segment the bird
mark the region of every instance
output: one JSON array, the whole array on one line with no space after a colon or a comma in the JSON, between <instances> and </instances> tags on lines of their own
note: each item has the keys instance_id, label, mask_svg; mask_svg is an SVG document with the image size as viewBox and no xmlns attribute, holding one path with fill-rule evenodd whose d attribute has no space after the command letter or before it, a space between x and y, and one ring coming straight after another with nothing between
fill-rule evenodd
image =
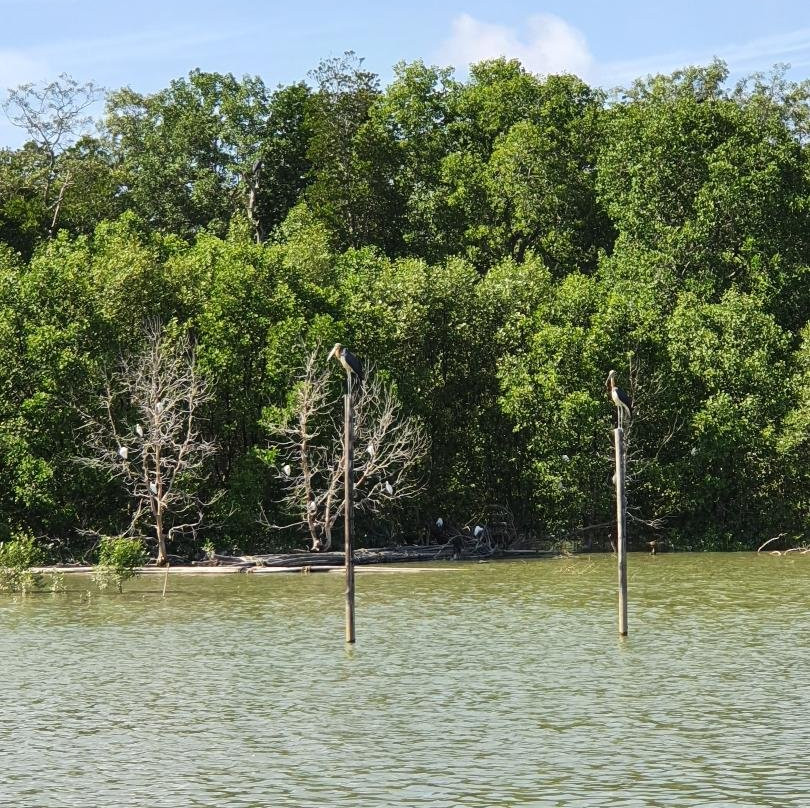
<instances>
[{"instance_id":1,"label":"bird","mask_svg":"<svg viewBox=\"0 0 810 808\"><path fill-rule=\"evenodd\" d=\"M118 450L118 454L122 459L127 460L128 458L128 447L124 446L120 446Z\"/></svg>"},{"instance_id":2,"label":"bird","mask_svg":"<svg viewBox=\"0 0 810 808\"><path fill-rule=\"evenodd\" d=\"M282 468L282 471L286 477L289 477L291 473L291 467L289 464L285 464Z\"/></svg>"},{"instance_id":3,"label":"bird","mask_svg":"<svg viewBox=\"0 0 810 808\"><path fill-rule=\"evenodd\" d=\"M162 413L166 405L166 399L162 399L156 403L156 408L155 406L156 411L158 414Z\"/></svg>"},{"instance_id":4,"label":"bird","mask_svg":"<svg viewBox=\"0 0 810 808\"><path fill-rule=\"evenodd\" d=\"M153 495L157 495L158 491L157 484L156 486L155 482L150 482L149 485L150 490Z\"/></svg>"},{"instance_id":5,"label":"bird","mask_svg":"<svg viewBox=\"0 0 810 808\"><path fill-rule=\"evenodd\" d=\"M310 501L309 504L308 509L310 513L314 513L316 511L317 507L315 501Z\"/></svg>"},{"instance_id":6,"label":"bird","mask_svg":"<svg viewBox=\"0 0 810 808\"><path fill-rule=\"evenodd\" d=\"M375 454L375 448L373 442L370 442L367 447L366 451L372 459L373 458Z\"/></svg>"},{"instance_id":7,"label":"bird","mask_svg":"<svg viewBox=\"0 0 810 808\"><path fill-rule=\"evenodd\" d=\"M570 458L567 454L563 454L561 458L564 463L566 463L570 462Z\"/></svg>"},{"instance_id":8,"label":"bird","mask_svg":"<svg viewBox=\"0 0 810 808\"><path fill-rule=\"evenodd\" d=\"M387 493L389 496L393 495L394 491L393 487L389 481L385 481L385 489Z\"/></svg>"},{"instance_id":9,"label":"bird","mask_svg":"<svg viewBox=\"0 0 810 808\"><path fill-rule=\"evenodd\" d=\"M135 429L136 434L140 437L143 437L144 433L142 426L140 424L136 424Z\"/></svg>"},{"instance_id":10,"label":"bird","mask_svg":"<svg viewBox=\"0 0 810 808\"><path fill-rule=\"evenodd\" d=\"M440 516L436 521L436 526L439 530L443 530L444 523L443 519Z\"/></svg>"},{"instance_id":11,"label":"bird","mask_svg":"<svg viewBox=\"0 0 810 808\"><path fill-rule=\"evenodd\" d=\"M364 378L364 372L362 364L360 360L339 343L336 343L326 359L328 360L334 358L340 363L349 374L355 374L362 385Z\"/></svg>"},{"instance_id":12,"label":"bird","mask_svg":"<svg viewBox=\"0 0 810 808\"><path fill-rule=\"evenodd\" d=\"M484 528L480 525L476 525L475 530L474 528L473 534L476 538L480 537L483 532L484 532Z\"/></svg>"},{"instance_id":13,"label":"bird","mask_svg":"<svg viewBox=\"0 0 810 808\"><path fill-rule=\"evenodd\" d=\"M615 370L611 370L606 381L606 385L609 389L611 398L617 409L618 415L618 426L621 430L623 426L623 420L625 415L629 418L632 414L632 403L627 393L618 386L616 379L617 374Z\"/></svg>"}]
</instances>

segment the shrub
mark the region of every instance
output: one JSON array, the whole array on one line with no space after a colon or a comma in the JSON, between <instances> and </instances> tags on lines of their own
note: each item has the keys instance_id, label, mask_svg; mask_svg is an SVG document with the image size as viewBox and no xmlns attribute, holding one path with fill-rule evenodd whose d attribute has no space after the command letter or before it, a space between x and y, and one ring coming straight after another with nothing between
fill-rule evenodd
<instances>
[{"instance_id":1,"label":"shrub","mask_svg":"<svg viewBox=\"0 0 810 808\"><path fill-rule=\"evenodd\" d=\"M106 536L101 539L98 560L94 573L94 579L100 590L106 590L113 582L120 594L123 582L138 575L137 568L145 563L147 555L143 542L138 538L110 537Z\"/></svg>"},{"instance_id":2,"label":"shrub","mask_svg":"<svg viewBox=\"0 0 810 808\"><path fill-rule=\"evenodd\" d=\"M0 544L0 591L27 593L40 587L42 582L42 576L31 571L32 567L42 563L43 557L41 550L36 544L34 537L28 533L21 532L16 534L10 541Z\"/></svg>"}]
</instances>

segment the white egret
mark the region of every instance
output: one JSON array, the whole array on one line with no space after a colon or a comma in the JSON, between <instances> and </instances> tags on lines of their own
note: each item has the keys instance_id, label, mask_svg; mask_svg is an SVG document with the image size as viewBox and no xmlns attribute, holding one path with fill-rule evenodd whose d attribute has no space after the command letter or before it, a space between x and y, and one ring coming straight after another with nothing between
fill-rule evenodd
<instances>
[{"instance_id":1,"label":"white egret","mask_svg":"<svg viewBox=\"0 0 810 808\"><path fill-rule=\"evenodd\" d=\"M291 467L289 464L285 464L282 468L282 471L286 477L289 477L291 473Z\"/></svg>"},{"instance_id":2,"label":"white egret","mask_svg":"<svg viewBox=\"0 0 810 808\"><path fill-rule=\"evenodd\" d=\"M155 482L151 481L149 485L150 490L153 495L157 496L158 492L158 488Z\"/></svg>"},{"instance_id":3,"label":"white egret","mask_svg":"<svg viewBox=\"0 0 810 808\"><path fill-rule=\"evenodd\" d=\"M436 527L440 530L442 530L444 525L443 519L440 516L436 521Z\"/></svg>"},{"instance_id":4,"label":"white egret","mask_svg":"<svg viewBox=\"0 0 810 808\"><path fill-rule=\"evenodd\" d=\"M483 532L484 532L484 528L480 525L476 525L475 529L474 529L473 533L475 537L476 538L480 537Z\"/></svg>"},{"instance_id":5,"label":"white egret","mask_svg":"<svg viewBox=\"0 0 810 808\"><path fill-rule=\"evenodd\" d=\"M386 481L385 485L385 489L386 491L389 496L393 495L394 491L393 487L389 481Z\"/></svg>"},{"instance_id":6,"label":"white egret","mask_svg":"<svg viewBox=\"0 0 810 808\"><path fill-rule=\"evenodd\" d=\"M127 460L128 458L128 447L124 446L120 446L118 450L118 454L122 459Z\"/></svg>"},{"instance_id":7,"label":"white egret","mask_svg":"<svg viewBox=\"0 0 810 808\"><path fill-rule=\"evenodd\" d=\"M135 431L138 436L142 438L144 434L143 428L140 424L136 424L135 429Z\"/></svg>"}]
</instances>

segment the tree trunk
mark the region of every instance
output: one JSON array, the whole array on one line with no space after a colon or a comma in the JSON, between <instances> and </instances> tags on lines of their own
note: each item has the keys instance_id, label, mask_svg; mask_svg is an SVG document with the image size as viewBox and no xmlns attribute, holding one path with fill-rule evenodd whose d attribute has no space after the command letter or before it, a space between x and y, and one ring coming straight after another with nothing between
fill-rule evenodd
<instances>
[{"instance_id":1,"label":"tree trunk","mask_svg":"<svg viewBox=\"0 0 810 808\"><path fill-rule=\"evenodd\" d=\"M162 508L158 506L155 522L155 527L158 544L158 553L156 561L157 566L161 566L167 563L167 557L166 540L163 528L163 517Z\"/></svg>"},{"instance_id":2,"label":"tree trunk","mask_svg":"<svg viewBox=\"0 0 810 808\"><path fill-rule=\"evenodd\" d=\"M246 214L254 229L254 238L257 244L262 244L265 239L264 229L257 211L258 203L258 194L260 187L260 176L263 165L261 161L256 161L250 174L245 177L248 188L248 195L246 203Z\"/></svg>"},{"instance_id":3,"label":"tree trunk","mask_svg":"<svg viewBox=\"0 0 810 808\"><path fill-rule=\"evenodd\" d=\"M71 177L69 173L60 189L57 200L54 205L54 210L50 226L49 225L48 236L49 240L53 239L60 214L66 191L70 183Z\"/></svg>"}]
</instances>

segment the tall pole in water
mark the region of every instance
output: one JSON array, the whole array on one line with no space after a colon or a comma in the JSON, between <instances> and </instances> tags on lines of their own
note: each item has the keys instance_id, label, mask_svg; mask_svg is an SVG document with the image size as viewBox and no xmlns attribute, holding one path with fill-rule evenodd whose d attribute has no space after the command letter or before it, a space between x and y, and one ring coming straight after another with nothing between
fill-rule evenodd
<instances>
[{"instance_id":1,"label":"tall pole in water","mask_svg":"<svg viewBox=\"0 0 810 808\"><path fill-rule=\"evenodd\" d=\"M614 431L616 503L617 530L618 579L619 589L618 616L619 636L626 636L628 632L627 625L627 544L626 521L625 468L625 452L624 433L622 427L617 427Z\"/></svg>"},{"instance_id":2,"label":"tall pole in water","mask_svg":"<svg viewBox=\"0 0 810 808\"><path fill-rule=\"evenodd\" d=\"M347 370L347 389L345 397L344 440L344 543L346 584L345 597L345 639L347 643L355 644L355 598L353 548L353 424L352 401L352 373Z\"/></svg>"}]
</instances>

